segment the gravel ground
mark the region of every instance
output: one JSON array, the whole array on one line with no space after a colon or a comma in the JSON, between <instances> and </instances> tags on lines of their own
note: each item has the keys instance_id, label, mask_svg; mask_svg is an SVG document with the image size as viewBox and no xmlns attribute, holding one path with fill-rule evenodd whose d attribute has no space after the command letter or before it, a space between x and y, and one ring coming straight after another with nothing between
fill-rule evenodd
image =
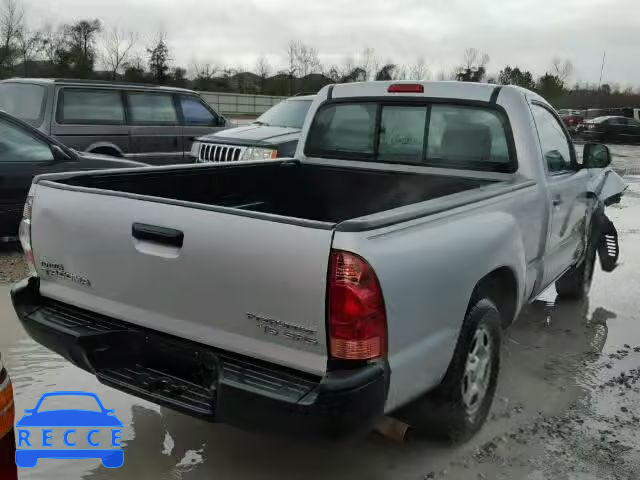
<instances>
[{"instance_id":1,"label":"gravel ground","mask_svg":"<svg viewBox=\"0 0 640 480\"><path fill-rule=\"evenodd\" d=\"M12 284L25 277L27 273L27 267L24 261L23 255L19 245L12 243L10 244L0 245L0 284Z\"/></svg>"}]
</instances>

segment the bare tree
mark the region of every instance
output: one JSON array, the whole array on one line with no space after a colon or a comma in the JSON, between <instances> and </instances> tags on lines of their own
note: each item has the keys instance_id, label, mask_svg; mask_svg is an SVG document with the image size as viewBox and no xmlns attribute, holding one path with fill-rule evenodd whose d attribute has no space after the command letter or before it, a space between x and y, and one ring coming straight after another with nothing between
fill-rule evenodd
<instances>
[{"instance_id":1,"label":"bare tree","mask_svg":"<svg viewBox=\"0 0 640 480\"><path fill-rule=\"evenodd\" d=\"M421 56L417 59L416 63L408 66L408 78L412 80L425 80L429 78L429 70L425 58Z\"/></svg>"},{"instance_id":2,"label":"bare tree","mask_svg":"<svg viewBox=\"0 0 640 480\"><path fill-rule=\"evenodd\" d=\"M45 24L45 25L41 32L43 52L45 59L52 64L56 64L58 50L61 48L63 41L63 35L60 29L56 29L50 24Z\"/></svg>"},{"instance_id":3,"label":"bare tree","mask_svg":"<svg viewBox=\"0 0 640 480\"><path fill-rule=\"evenodd\" d=\"M103 40L103 51L102 56L104 65L110 73L112 80L115 80L119 71L123 69L127 62L134 46L137 41L137 36L134 32L121 30L116 26L105 33Z\"/></svg>"},{"instance_id":4,"label":"bare tree","mask_svg":"<svg viewBox=\"0 0 640 480\"><path fill-rule=\"evenodd\" d=\"M267 78L271 71L271 67L264 55L259 57L256 63L255 70L256 74L262 78Z\"/></svg>"},{"instance_id":5,"label":"bare tree","mask_svg":"<svg viewBox=\"0 0 640 480\"><path fill-rule=\"evenodd\" d=\"M574 69L572 62L568 59L562 59L556 56L552 60L552 73L557 77L564 83L572 74Z\"/></svg>"},{"instance_id":6,"label":"bare tree","mask_svg":"<svg viewBox=\"0 0 640 480\"><path fill-rule=\"evenodd\" d=\"M489 62L490 58L488 54L481 52L475 48L467 48L464 53L463 57L464 61L464 67L468 69L476 69L482 67L484 69Z\"/></svg>"},{"instance_id":7,"label":"bare tree","mask_svg":"<svg viewBox=\"0 0 640 480\"><path fill-rule=\"evenodd\" d=\"M268 62L265 56L260 56L256 63L255 70L256 74L260 77L260 92L264 93L266 85L266 80L270 73L271 67Z\"/></svg>"},{"instance_id":8,"label":"bare tree","mask_svg":"<svg viewBox=\"0 0 640 480\"><path fill-rule=\"evenodd\" d=\"M298 66L300 76L304 77L319 70L320 63L317 50L301 42L298 42L298 48L296 54L296 59Z\"/></svg>"},{"instance_id":9,"label":"bare tree","mask_svg":"<svg viewBox=\"0 0 640 480\"><path fill-rule=\"evenodd\" d=\"M380 62L375 53L374 48L366 47L361 54L360 67L367 72L367 80L373 80L375 77L380 67Z\"/></svg>"},{"instance_id":10,"label":"bare tree","mask_svg":"<svg viewBox=\"0 0 640 480\"><path fill-rule=\"evenodd\" d=\"M20 31L23 27L24 13L22 6L18 2L18 0L3 0L0 12L0 67L12 67L14 61L19 55L17 44L18 36Z\"/></svg>"},{"instance_id":11,"label":"bare tree","mask_svg":"<svg viewBox=\"0 0 640 480\"><path fill-rule=\"evenodd\" d=\"M463 55L463 64L456 69L456 79L460 81L475 82L480 82L484 77L486 73L486 67L490 59L489 55L481 52L475 48L467 48Z\"/></svg>"},{"instance_id":12,"label":"bare tree","mask_svg":"<svg viewBox=\"0 0 640 480\"><path fill-rule=\"evenodd\" d=\"M408 75L409 71L407 67L403 65L396 65L393 71L392 75L392 79L395 80L404 80L408 79Z\"/></svg>"},{"instance_id":13,"label":"bare tree","mask_svg":"<svg viewBox=\"0 0 640 480\"><path fill-rule=\"evenodd\" d=\"M192 65L192 69L194 73L195 78L207 81L211 80L221 69L219 65L213 62L198 62L194 61Z\"/></svg>"},{"instance_id":14,"label":"bare tree","mask_svg":"<svg viewBox=\"0 0 640 480\"><path fill-rule=\"evenodd\" d=\"M320 63L317 50L299 40L298 40L288 42L287 51L287 56L289 68L289 75L293 77L294 76L303 77L311 73L319 71Z\"/></svg>"},{"instance_id":15,"label":"bare tree","mask_svg":"<svg viewBox=\"0 0 640 480\"><path fill-rule=\"evenodd\" d=\"M23 69L23 73L25 77L29 74L28 67L29 69L29 63L33 61L43 50L45 46L43 42L43 34L39 31L31 31L24 26L17 32L17 46L18 52L22 61Z\"/></svg>"}]
</instances>

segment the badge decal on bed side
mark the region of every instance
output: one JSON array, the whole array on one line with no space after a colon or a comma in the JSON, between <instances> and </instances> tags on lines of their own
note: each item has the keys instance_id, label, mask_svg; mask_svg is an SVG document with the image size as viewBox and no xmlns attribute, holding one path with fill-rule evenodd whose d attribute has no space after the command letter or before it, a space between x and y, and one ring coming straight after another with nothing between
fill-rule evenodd
<instances>
[{"instance_id":1,"label":"badge decal on bed side","mask_svg":"<svg viewBox=\"0 0 640 480\"><path fill-rule=\"evenodd\" d=\"M317 331L309 328L261 316L251 313L246 313L246 317L250 320L255 321L256 325L262 330L264 334L286 338L293 341L302 342L309 345L318 345L318 341L316 337Z\"/></svg>"},{"instance_id":2,"label":"badge decal on bed side","mask_svg":"<svg viewBox=\"0 0 640 480\"><path fill-rule=\"evenodd\" d=\"M66 271L63 264L52 262L45 258L40 261L41 273L46 276L70 281L90 288L92 285L89 279L79 274Z\"/></svg>"}]
</instances>

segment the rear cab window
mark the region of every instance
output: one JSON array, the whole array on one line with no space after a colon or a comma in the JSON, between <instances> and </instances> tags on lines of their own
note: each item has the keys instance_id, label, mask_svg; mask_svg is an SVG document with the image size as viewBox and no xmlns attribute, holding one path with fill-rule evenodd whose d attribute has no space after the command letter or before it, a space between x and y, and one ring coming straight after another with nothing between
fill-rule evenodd
<instances>
[{"instance_id":1,"label":"rear cab window","mask_svg":"<svg viewBox=\"0 0 640 480\"><path fill-rule=\"evenodd\" d=\"M329 103L319 108L313 121L305 148L305 155L314 157L338 158L379 162L501 172L515 172L517 165L511 132L505 114L497 108L463 104L383 102L369 102Z\"/></svg>"},{"instance_id":2,"label":"rear cab window","mask_svg":"<svg viewBox=\"0 0 640 480\"><path fill-rule=\"evenodd\" d=\"M125 121L125 114L121 91L113 89L93 89L64 87L59 93L56 120L58 124L87 124L123 125Z\"/></svg>"}]
</instances>

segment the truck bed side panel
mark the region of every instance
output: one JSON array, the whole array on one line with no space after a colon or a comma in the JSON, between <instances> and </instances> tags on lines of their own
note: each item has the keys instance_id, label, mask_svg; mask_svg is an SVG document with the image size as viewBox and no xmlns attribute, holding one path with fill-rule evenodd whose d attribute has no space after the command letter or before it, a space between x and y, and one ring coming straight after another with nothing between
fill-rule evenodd
<instances>
[{"instance_id":1,"label":"truck bed side panel","mask_svg":"<svg viewBox=\"0 0 640 480\"><path fill-rule=\"evenodd\" d=\"M534 285L526 285L528 276L535 280L535 269L527 275L526 271L535 263L543 241L542 222L544 202L540 200L541 191L536 185L481 202L398 225L368 232L336 232L333 247L356 252L369 261L379 277L387 311L389 335L389 361L392 374L386 409L390 411L412 399L440 382L451 360L462 322L474 287L483 276L497 268L508 267L517 279L518 299L526 299L525 290L532 289Z\"/></svg>"}]
</instances>

